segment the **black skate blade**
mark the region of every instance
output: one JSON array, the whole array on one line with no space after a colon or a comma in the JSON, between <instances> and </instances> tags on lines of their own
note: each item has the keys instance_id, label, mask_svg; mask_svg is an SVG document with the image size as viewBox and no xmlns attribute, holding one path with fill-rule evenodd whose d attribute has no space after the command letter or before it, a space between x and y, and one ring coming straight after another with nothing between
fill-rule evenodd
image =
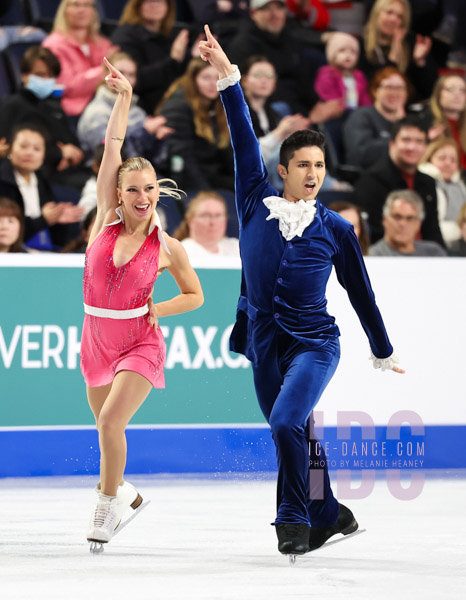
<instances>
[{"instance_id":1,"label":"black skate blade","mask_svg":"<svg viewBox=\"0 0 466 600\"><path fill-rule=\"evenodd\" d=\"M132 520L136 518L136 516L150 504L150 500L148 500L139 505L133 512L133 513L129 518L122 522L120 522L116 529L114 531L112 538L123 530Z\"/></svg>"},{"instance_id":2,"label":"black skate blade","mask_svg":"<svg viewBox=\"0 0 466 600\"><path fill-rule=\"evenodd\" d=\"M321 546L320 547L310 551L309 553L313 553L322 549L339 543L344 541L361 534L367 531L366 529L358 529L358 530L352 533L340 537L336 539L332 540L326 542Z\"/></svg>"},{"instance_id":3,"label":"black skate blade","mask_svg":"<svg viewBox=\"0 0 466 600\"><path fill-rule=\"evenodd\" d=\"M348 534L337 539L325 542L323 545L303 555L287 554L289 560L289 564L293 567L297 565L297 559L302 556L306 556L309 554L314 553L324 548L341 542L361 534L367 531L366 529L360 529L350 534Z\"/></svg>"}]
</instances>

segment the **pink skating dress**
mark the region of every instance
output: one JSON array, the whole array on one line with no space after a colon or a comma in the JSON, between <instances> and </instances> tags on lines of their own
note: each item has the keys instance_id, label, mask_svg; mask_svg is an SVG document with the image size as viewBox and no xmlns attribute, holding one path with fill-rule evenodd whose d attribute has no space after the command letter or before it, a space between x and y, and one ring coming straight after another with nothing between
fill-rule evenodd
<instances>
[{"instance_id":1,"label":"pink skating dress","mask_svg":"<svg viewBox=\"0 0 466 600\"><path fill-rule=\"evenodd\" d=\"M148 322L148 315L121 319L107 318L85 314L81 342L81 368L86 384L92 387L102 386L110 383L119 371L126 370L137 372L150 381L155 388L165 388L163 369L166 351L164 339L159 327L156 332ZM120 311L144 307L156 281L158 269L160 244L157 227L149 234L141 247L132 259L118 269L113 262L113 251L118 237L123 226L122 222L105 227L86 252L83 284L84 302L87 306Z\"/></svg>"}]
</instances>

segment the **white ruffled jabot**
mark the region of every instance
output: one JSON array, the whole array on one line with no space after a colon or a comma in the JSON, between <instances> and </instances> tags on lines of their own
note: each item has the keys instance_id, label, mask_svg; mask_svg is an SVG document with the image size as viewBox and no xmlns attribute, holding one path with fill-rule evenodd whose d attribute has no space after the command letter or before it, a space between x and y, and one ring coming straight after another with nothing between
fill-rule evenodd
<instances>
[{"instance_id":1,"label":"white ruffled jabot","mask_svg":"<svg viewBox=\"0 0 466 600\"><path fill-rule=\"evenodd\" d=\"M158 230L157 235L160 242L167 254L172 254L169 250L163 235L162 231L162 227L160 219L155 209L154 211L149 228L148 235L150 235L157 226ZM115 224L124 223L124 214L121 208L117 207L115 211L119 218L112 222L105 225L106 226L117 225Z\"/></svg>"},{"instance_id":2,"label":"white ruffled jabot","mask_svg":"<svg viewBox=\"0 0 466 600\"><path fill-rule=\"evenodd\" d=\"M266 220L278 219L279 223L279 228L284 238L288 241L297 236L301 237L305 229L313 220L316 213L316 200L311 200L305 201L301 199L297 202L291 202L279 196L273 196L263 199L265 206L270 210L270 214Z\"/></svg>"},{"instance_id":3,"label":"white ruffled jabot","mask_svg":"<svg viewBox=\"0 0 466 600\"><path fill-rule=\"evenodd\" d=\"M399 363L399 359L394 353L390 356L386 358L382 359L378 358L371 352L369 359L373 361L373 365L374 369L379 369L380 367L382 371L391 370L395 365Z\"/></svg>"}]
</instances>

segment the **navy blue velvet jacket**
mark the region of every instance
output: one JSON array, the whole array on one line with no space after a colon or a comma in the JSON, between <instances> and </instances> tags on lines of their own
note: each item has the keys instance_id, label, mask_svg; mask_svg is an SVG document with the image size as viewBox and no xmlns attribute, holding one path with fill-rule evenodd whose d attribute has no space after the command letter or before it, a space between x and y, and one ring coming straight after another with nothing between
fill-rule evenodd
<instances>
[{"instance_id":1,"label":"navy blue velvet jacket","mask_svg":"<svg viewBox=\"0 0 466 600\"><path fill-rule=\"evenodd\" d=\"M334 318L327 313L325 292L328 279L334 265L339 282L345 289L366 333L373 353L377 358L386 358L393 352L372 290L359 245L352 226L336 213L316 202L317 210L313 221L304 231L302 236L287 242L280 232L277 219L265 220L271 213L263 202L263 198L280 195L268 182L267 174L241 87L238 83L220 93L227 116L235 158L236 186L236 201L240 230L239 238L242 263L242 282L236 322L231 335L230 350L243 354L254 364L260 363L275 334L277 326L310 349L319 349L340 334Z\"/></svg>"}]
</instances>

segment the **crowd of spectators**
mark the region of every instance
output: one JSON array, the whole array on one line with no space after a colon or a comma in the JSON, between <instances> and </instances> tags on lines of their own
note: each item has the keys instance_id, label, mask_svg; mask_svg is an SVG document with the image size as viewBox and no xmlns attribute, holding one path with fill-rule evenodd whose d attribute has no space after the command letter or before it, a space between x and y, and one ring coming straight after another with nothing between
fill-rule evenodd
<instances>
[{"instance_id":1,"label":"crowd of spectators","mask_svg":"<svg viewBox=\"0 0 466 600\"><path fill-rule=\"evenodd\" d=\"M208 22L233 61L240 66L244 91L272 184L280 190L281 180L277 173L280 142L297 129L316 128L327 134L327 177L318 199L353 223L365 255L397 255L466 256L466 49L460 34L466 24L465 3L454 0L358 0L341 3L318 0L113 0L120 17L115 21L105 13L105 4L90 0L49 0L55 14L36 14L44 3L25 0L6 0L0 3L0 252L44 251L83 252L96 203L96 178L102 154L102 143L115 96L105 85L104 56L129 79L134 89L123 156L143 156L151 161L160 177L172 177L187 194L186 202L169 199L165 205L168 233L175 233L191 254L238 254L237 239L227 236L227 226L235 217L231 209L234 187L234 167L228 128L216 84L217 72L199 58L198 47L204 22Z\"/></svg>"}]
</instances>

